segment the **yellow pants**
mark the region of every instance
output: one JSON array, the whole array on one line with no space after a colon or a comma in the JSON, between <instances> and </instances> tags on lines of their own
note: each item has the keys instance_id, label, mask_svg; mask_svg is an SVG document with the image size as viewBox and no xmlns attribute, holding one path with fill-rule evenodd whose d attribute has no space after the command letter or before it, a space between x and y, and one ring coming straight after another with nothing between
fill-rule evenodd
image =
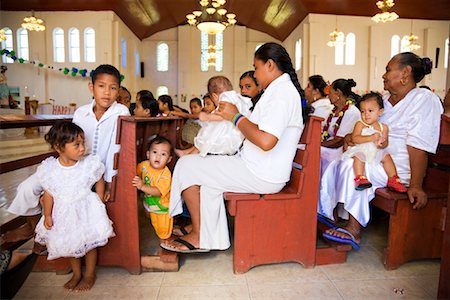
<instances>
[{"instance_id":1,"label":"yellow pants","mask_svg":"<svg viewBox=\"0 0 450 300\"><path fill-rule=\"evenodd\" d=\"M169 214L168 213L164 214L158 214L150 212L149 215L150 213L151 222L156 233L160 239L166 239L170 237L172 233L173 227L173 218L169 216Z\"/></svg>"}]
</instances>

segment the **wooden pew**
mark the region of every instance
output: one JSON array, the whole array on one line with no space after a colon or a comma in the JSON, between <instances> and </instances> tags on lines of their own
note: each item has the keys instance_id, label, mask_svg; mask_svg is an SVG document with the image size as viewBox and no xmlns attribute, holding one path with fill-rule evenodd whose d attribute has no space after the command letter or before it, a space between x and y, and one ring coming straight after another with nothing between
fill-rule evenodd
<instances>
[{"instance_id":1,"label":"wooden pew","mask_svg":"<svg viewBox=\"0 0 450 300\"><path fill-rule=\"evenodd\" d=\"M441 257L441 252L449 186L449 172L443 169L442 166L450 166L450 152L448 146L440 145L435 155L429 155L429 164L424 182L424 190L427 194L428 198L428 202L425 208L414 210L406 195L390 191L386 188L376 189L376 197L371 202L372 205L381 209L389 214L389 221L388 244L384 251L384 264L386 269L390 270L395 269L404 263L413 260L428 258L437 258ZM444 118L442 124L444 124Z\"/></svg>"},{"instance_id":2,"label":"wooden pew","mask_svg":"<svg viewBox=\"0 0 450 300\"><path fill-rule=\"evenodd\" d=\"M115 167L119 173L113 178L112 199L107 205L108 214L112 221L116 236L108 241L107 245L99 249L99 255L98 259L99 265L123 267L133 274L140 274L141 270L178 271L178 256L173 252L163 251L159 245L159 239L154 233L149 220L143 212L142 201L138 199L137 190L131 184L131 180L135 176L137 163L145 159L148 145L148 139L155 134L167 137L175 147L183 120L177 117L155 118L120 117L118 130L117 143L121 145L120 151L115 158ZM173 169L175 158L169 165L169 169Z\"/></svg>"},{"instance_id":3,"label":"wooden pew","mask_svg":"<svg viewBox=\"0 0 450 300\"><path fill-rule=\"evenodd\" d=\"M234 217L234 251L233 264L235 273L243 273L257 265L292 261L301 263L307 268L315 266L316 259L317 199L318 201L320 170L321 118L311 117L307 123L299 143L305 144L305 150L297 149L290 181L279 193L266 195L237 193L223 193L226 201L229 214ZM297 168L299 163L303 169Z\"/></svg>"},{"instance_id":4,"label":"wooden pew","mask_svg":"<svg viewBox=\"0 0 450 300\"><path fill-rule=\"evenodd\" d=\"M438 291L438 299L450 299L450 208L450 181L448 185L447 206L446 221L444 233L444 237L442 249L441 263L439 284ZM447 147L447 151L450 147L450 113L442 115L441 132L441 138L440 142L443 147ZM450 157L447 155L447 161L446 165L450 167Z\"/></svg>"}]
</instances>

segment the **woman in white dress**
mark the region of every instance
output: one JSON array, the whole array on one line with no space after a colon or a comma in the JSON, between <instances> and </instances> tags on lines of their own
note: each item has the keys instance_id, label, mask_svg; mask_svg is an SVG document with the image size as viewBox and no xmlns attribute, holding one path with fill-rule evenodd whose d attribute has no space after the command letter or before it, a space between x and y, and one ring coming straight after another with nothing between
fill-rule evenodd
<instances>
[{"instance_id":1,"label":"woman in white dress","mask_svg":"<svg viewBox=\"0 0 450 300\"><path fill-rule=\"evenodd\" d=\"M307 85L305 89L305 95L307 103L310 107L311 112L308 114L312 116L317 116L322 118L326 120L334 107L334 106L327 97L327 84L321 75L314 75L309 77ZM321 125L324 126L324 120Z\"/></svg>"},{"instance_id":2,"label":"woman in white dress","mask_svg":"<svg viewBox=\"0 0 450 300\"><path fill-rule=\"evenodd\" d=\"M427 197L422 187L423 180L427 165L427 153L435 153L439 140L440 116L443 111L439 98L433 93L425 89L417 88L417 83L421 81L425 75L431 72L431 61L427 58L421 58L410 52L395 55L387 64L386 72L383 76L384 87L389 93L384 96L384 112L379 120L389 126L389 138L390 144L396 151L392 153L392 158L396 166L401 182L409 186L407 195L415 210L424 207L427 202ZM342 242L350 244L357 248L360 241L362 226L366 226L370 218L369 203L374 197L376 188L385 186L388 179L385 171L381 165L370 168L365 167L365 174L373 186L362 191L355 190L354 181L353 160L349 158L341 161L335 161L331 163L323 175L321 181L321 189L319 203L319 213L334 221L333 211L338 203L343 203L344 208L349 214L349 221L344 228L334 228L327 230L326 234L336 237Z\"/></svg>"},{"instance_id":3,"label":"woman in white dress","mask_svg":"<svg viewBox=\"0 0 450 300\"><path fill-rule=\"evenodd\" d=\"M330 84L328 97L334 106L334 107L325 118L322 132L321 157L321 175L332 160L339 159L343 152L344 137L348 134L352 132L354 125L360 118L360 112L354 104L359 100L359 96L352 91L352 87L356 87L356 82L352 79L336 79L331 85Z\"/></svg>"},{"instance_id":4,"label":"woman in white dress","mask_svg":"<svg viewBox=\"0 0 450 300\"><path fill-rule=\"evenodd\" d=\"M266 43L256 51L254 60L255 74L259 84L265 90L249 118L243 117L234 105L228 102L220 102L217 113L227 120L233 122L246 138L239 153L233 156L219 155L208 155L204 157L197 155L185 155L177 161L173 174L169 212L173 216L181 213L183 200L187 205L191 216L192 226L189 233L173 241L167 241L160 246L166 249L178 252L201 252L211 249L223 250L230 246L227 218L223 197L223 191L266 194L279 192L290 178L292 163L303 128L301 97L303 92L287 51L281 45L274 43Z\"/></svg>"}]
</instances>

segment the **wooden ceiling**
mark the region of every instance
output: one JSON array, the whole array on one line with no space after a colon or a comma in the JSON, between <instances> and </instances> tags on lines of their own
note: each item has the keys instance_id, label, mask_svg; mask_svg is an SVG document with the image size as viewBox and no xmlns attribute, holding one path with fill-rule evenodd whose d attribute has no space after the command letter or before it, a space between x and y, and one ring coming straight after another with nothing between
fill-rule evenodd
<instances>
[{"instance_id":1,"label":"wooden ceiling","mask_svg":"<svg viewBox=\"0 0 450 300\"><path fill-rule=\"evenodd\" d=\"M54 1L42 0L1 0L1 10L12 11L56 11L111 10L115 12L140 39L146 38L157 32L187 23L185 15L200 8L198 0L58 0ZM377 0L228 0L224 7L237 15L238 24L266 33L279 40L283 41L309 13L345 15L364 16L371 16L380 11L375 4ZM450 20L450 0L397 0L392 10L399 14L401 18L440 20Z\"/></svg>"}]
</instances>

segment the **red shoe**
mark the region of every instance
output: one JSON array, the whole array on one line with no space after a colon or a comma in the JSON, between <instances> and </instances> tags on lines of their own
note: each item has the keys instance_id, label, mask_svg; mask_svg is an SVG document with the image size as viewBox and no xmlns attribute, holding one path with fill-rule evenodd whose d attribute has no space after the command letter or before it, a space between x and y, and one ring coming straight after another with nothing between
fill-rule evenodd
<instances>
[{"instance_id":1,"label":"red shoe","mask_svg":"<svg viewBox=\"0 0 450 300\"><path fill-rule=\"evenodd\" d=\"M370 181L364 175L360 175L354 178L355 184L355 189L359 191L372 187L372 185Z\"/></svg>"},{"instance_id":2,"label":"red shoe","mask_svg":"<svg viewBox=\"0 0 450 300\"><path fill-rule=\"evenodd\" d=\"M387 187L392 190L401 193L405 193L407 192L407 188L401 183L399 178L398 175L394 175L394 176L388 179Z\"/></svg>"}]
</instances>

